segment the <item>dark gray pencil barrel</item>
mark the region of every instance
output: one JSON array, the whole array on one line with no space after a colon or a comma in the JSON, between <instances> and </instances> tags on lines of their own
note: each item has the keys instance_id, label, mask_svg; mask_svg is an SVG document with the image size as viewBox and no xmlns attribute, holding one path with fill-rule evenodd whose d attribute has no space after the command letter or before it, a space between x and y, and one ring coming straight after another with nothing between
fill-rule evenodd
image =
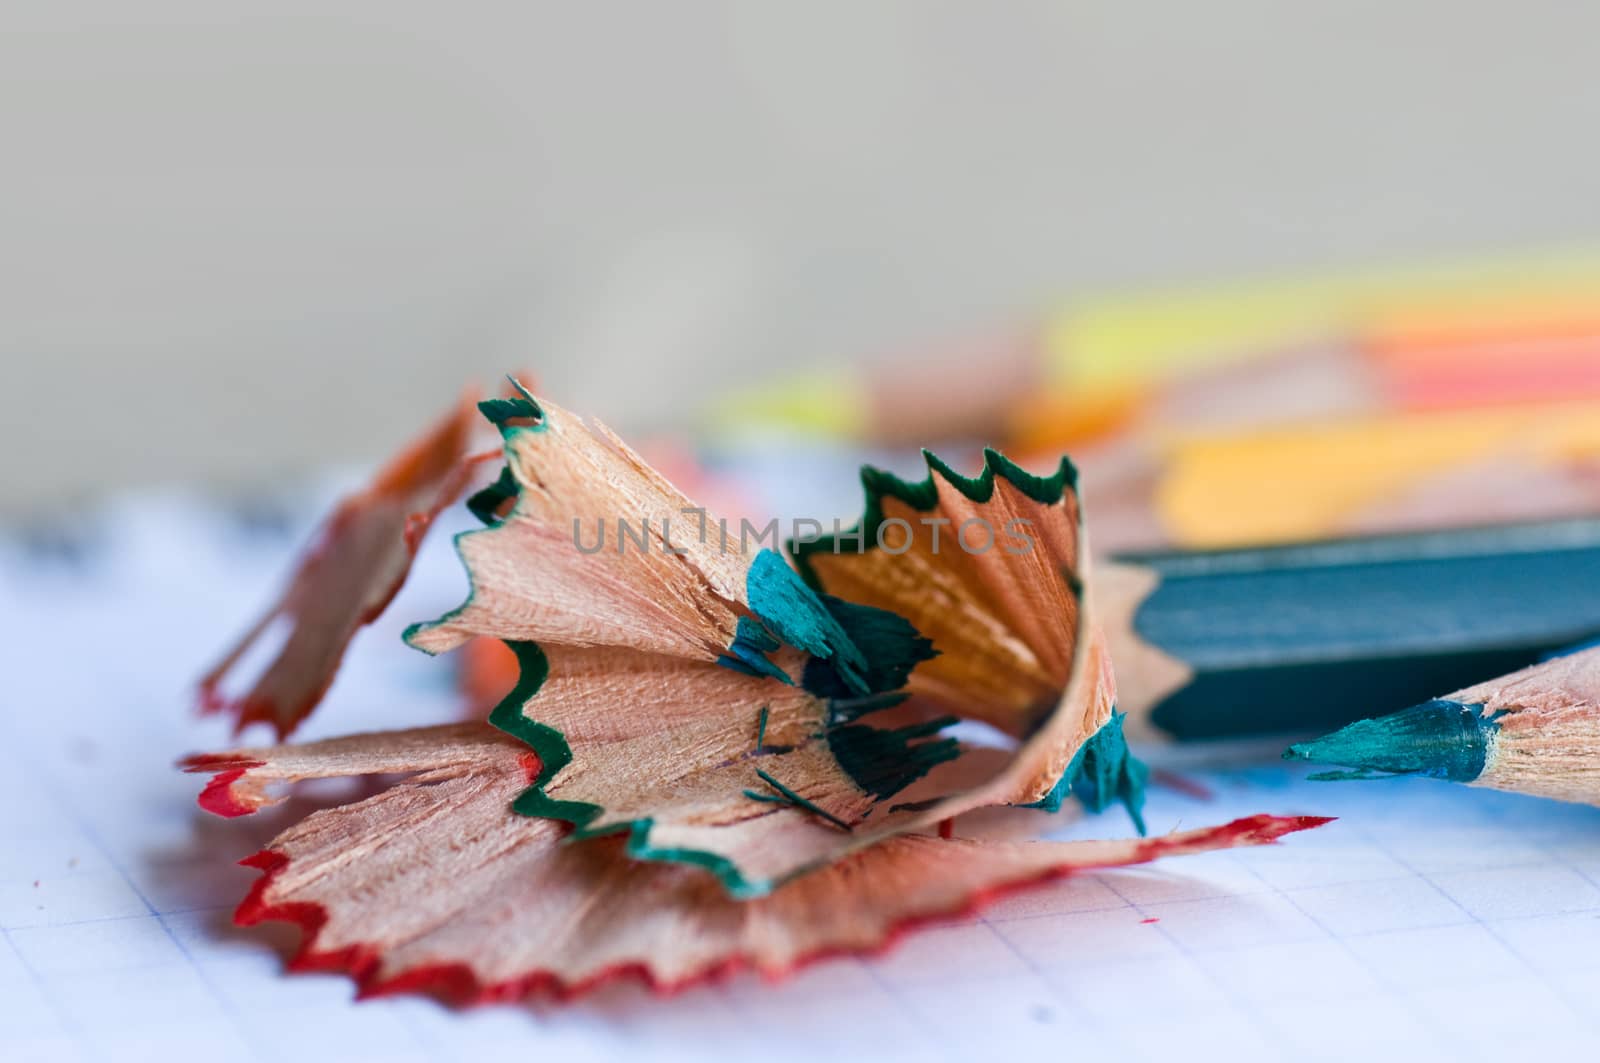
<instances>
[{"instance_id":1,"label":"dark gray pencil barrel","mask_svg":"<svg viewBox=\"0 0 1600 1063\"><path fill-rule=\"evenodd\" d=\"M1258 548L1125 555L1114 560L1153 573L1156 585L1132 611L1132 636L1190 668L1189 681L1148 707L1148 722L1176 739L1318 731L1412 704L1533 663L1545 654L1600 635L1600 518L1584 518Z\"/></svg>"}]
</instances>

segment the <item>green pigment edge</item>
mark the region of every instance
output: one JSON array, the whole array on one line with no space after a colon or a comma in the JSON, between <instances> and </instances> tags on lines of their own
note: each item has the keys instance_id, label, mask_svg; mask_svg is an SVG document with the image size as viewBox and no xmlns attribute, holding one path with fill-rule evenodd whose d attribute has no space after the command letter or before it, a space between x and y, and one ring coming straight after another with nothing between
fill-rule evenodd
<instances>
[{"instance_id":1,"label":"green pigment edge","mask_svg":"<svg viewBox=\"0 0 1600 1063\"><path fill-rule=\"evenodd\" d=\"M847 533L823 535L814 539L791 539L786 545L803 579L817 591L823 588L808 560L812 553L843 553L836 547L840 539L860 540L861 546L853 554L876 548L878 531L884 521L883 498L892 497L921 513L935 509L939 500L934 477L936 473L969 500L985 504L992 496L997 475L1007 481L1029 498L1045 506L1059 502L1068 489L1077 489L1078 473L1070 458L1063 456L1055 473L1043 478L1025 470L997 450L989 446L983 450L984 466L976 476L968 477L957 472L927 448L921 452L929 471L923 480L912 482L870 465L863 465L860 476L865 495L865 506L861 520Z\"/></svg>"},{"instance_id":2,"label":"green pigment edge","mask_svg":"<svg viewBox=\"0 0 1600 1063\"><path fill-rule=\"evenodd\" d=\"M750 880L729 858L706 851L657 847L648 844L655 820L647 817L590 830L587 825L606 811L601 805L552 798L543 790L572 759L572 749L560 730L527 718L522 711L549 676L548 658L536 643L502 640L518 659L518 682L490 713L488 723L530 747L540 760L540 773L533 783L513 800L512 809L520 815L570 822L575 829L569 841L627 832L625 851L634 859L698 865L711 872L734 898L749 899L763 896L794 875L769 880ZM462 603L433 620L409 624L402 633L403 640L412 647L433 654L414 643L416 634L450 623L471 607L477 592L473 572L461 550L467 536L489 533L499 521L492 514L502 501L516 496L515 483L503 468L501 477L472 498L482 503L472 510L487 526L457 533L451 543L468 581L468 592ZM512 425L510 419L541 419L544 411L516 379L510 379L522 398L486 400L478 408L508 439L517 431L545 431L545 424ZM959 753L958 743L950 739L913 748L926 751L914 767L913 782L936 764ZM899 699L862 699L863 709L885 707ZM737 659L725 658L721 663L732 667ZM817 603L826 612L825 598ZM931 655L931 643L923 648Z\"/></svg>"},{"instance_id":3,"label":"green pigment edge","mask_svg":"<svg viewBox=\"0 0 1600 1063\"><path fill-rule=\"evenodd\" d=\"M1046 478L1026 471L993 447L984 448L984 466L976 476L964 476L926 448L920 451L930 471L921 481L909 481L874 466L864 465L860 472L866 500L862 518L848 533L788 542L787 547L805 581L820 593L826 593L809 560L812 553L840 553L835 544L843 538L860 541L859 553L876 547L878 531L884 521L883 498L892 497L921 513L937 508L938 496L934 475L938 474L972 502L984 503L992 499L996 475L1007 480L1027 497L1045 506L1059 503L1067 490L1077 488L1078 472L1070 457L1063 455L1055 472ZM1128 751L1122 732L1124 714L1113 711L1113 717L1077 751L1062 776L1042 800L1023 806L1058 812L1067 794L1075 792L1087 809L1098 813L1108 808L1113 797L1124 805L1141 836L1146 832L1142 812L1148 768ZM1089 757L1124 762L1127 775L1109 795L1081 785ZM1081 603L1083 587L1075 572L1062 572L1074 597ZM1098 741L1110 746L1113 735L1122 752L1116 757L1110 748L1089 752Z\"/></svg>"},{"instance_id":4,"label":"green pigment edge","mask_svg":"<svg viewBox=\"0 0 1600 1063\"><path fill-rule=\"evenodd\" d=\"M655 822L649 816L590 830L587 825L606 811L602 805L551 798L543 789L572 761L572 750L561 730L527 718L522 709L540 690L549 673L548 658L536 642L501 640L516 656L519 668L517 683L489 714L488 723L530 747L541 761L539 777L512 801L512 810L521 815L568 822L575 828L568 841L626 833L625 852L634 859L701 866L712 873L735 899L762 897L806 868L774 879L751 880L727 857L700 850L654 847L648 841ZM903 771L908 786L937 765L960 754L955 738L909 746L909 741L954 722L953 718L893 731L881 731L852 722L867 712L897 703L904 694L861 697L848 725L829 729L830 748L838 758L832 739L836 733L847 745L858 744L859 732L871 731L906 746L911 759ZM433 654L413 642L416 634L450 623L471 607L477 592L474 575L461 550L466 537L491 532L500 521L493 513L503 501L517 497L516 483L505 466L497 480L468 499L469 508L487 527L456 533L451 543L469 583L464 602L435 619L407 625L401 636L410 647ZM509 440L516 431L545 431L542 407L518 380L508 377L521 396L513 399L491 399L478 403L480 412ZM910 630L909 659L901 663L908 671L918 661L935 655L930 643ZM961 478L928 453L930 466L942 468L964 487L986 481L984 500L993 492L989 464L979 478ZM732 647L717 663L754 675L766 674ZM1044 484L997 453L992 452L1009 480L1014 474ZM838 615L829 615L830 624L857 655L861 652L839 624ZM822 614L835 614L828 595L812 599ZM1072 468L1065 459L1057 477ZM841 662L832 654L827 659L836 669ZM511 424L511 420L535 420L535 424ZM884 798L874 787L864 786L865 791ZM813 591L808 580L798 589ZM764 739L765 709L760 725ZM862 606L860 611L886 612ZM854 606L840 600L838 606Z\"/></svg>"},{"instance_id":5,"label":"green pigment edge","mask_svg":"<svg viewBox=\"0 0 1600 1063\"><path fill-rule=\"evenodd\" d=\"M649 843L649 834L655 823L652 818L635 819L591 830L588 825L605 812L602 806L587 802L554 799L543 790L572 760L572 750L561 731L523 716L523 706L538 693L549 674L548 659L537 643L505 641L519 662L519 677L515 686L489 714L489 724L529 746L540 760L540 771L534 782L514 799L511 806L518 815L567 821L575 827L569 841L626 833L625 852L634 859L698 865L712 872L732 896L745 900L769 893L776 882L749 880L728 858L705 851L653 847Z\"/></svg>"},{"instance_id":6,"label":"green pigment edge","mask_svg":"<svg viewBox=\"0 0 1600 1063\"><path fill-rule=\"evenodd\" d=\"M452 547L468 581L468 592L461 604L447 611L434 620L416 622L407 626L402 633L402 639L412 648L430 652L415 645L414 638L419 633L448 624L461 616L475 600L477 591L471 566L467 563L461 548L466 537L491 532L499 522L492 512L504 499L517 497L518 491L514 478L509 476L509 466L503 466L499 477L491 484L475 493L467 502L469 508L487 527L458 532L452 539ZM541 432L546 430L542 409L523 385L512 377L507 377L523 398L484 400L478 404L479 411L501 432L503 441L508 441L516 432ZM529 425L512 425L507 422L512 419L536 419L536 423Z\"/></svg>"},{"instance_id":7,"label":"green pigment edge","mask_svg":"<svg viewBox=\"0 0 1600 1063\"><path fill-rule=\"evenodd\" d=\"M513 652L519 664L517 683L489 714L488 723L530 747L540 760L540 773L533 783L512 801L512 810L523 816L548 818L570 823L576 828L569 841L627 832L626 853L635 859L698 865L712 872L734 898L747 899L763 896L779 883L775 881L753 881L745 877L735 863L717 854L695 850L660 848L649 845L648 836L655 822L649 818L627 821L591 831L586 826L604 812L604 807L587 802L552 799L543 790L572 759L572 751L561 730L526 718L521 709L538 693L549 674L548 658L537 643L502 640ZM488 527L463 531L453 537L453 547L468 579L468 594L462 603L434 620L412 623L401 636L410 647L432 654L413 642L418 633L450 623L472 605L477 593L473 572L460 549L465 538L494 531L493 523ZM505 424L506 418L543 415L534 400L513 380L526 399L484 401L479 407L508 440L514 431L544 431L543 423L523 426ZM516 404L513 412L507 412L507 404Z\"/></svg>"},{"instance_id":8,"label":"green pigment edge","mask_svg":"<svg viewBox=\"0 0 1600 1063\"><path fill-rule=\"evenodd\" d=\"M1042 799L1019 807L1035 808L1054 813L1060 810L1069 795L1075 796L1087 810L1098 813L1106 810L1114 802L1122 804L1140 836L1147 834L1142 812L1150 769L1129 750L1124 734L1126 714L1113 709L1111 718L1078 748L1061 777Z\"/></svg>"},{"instance_id":9,"label":"green pigment edge","mask_svg":"<svg viewBox=\"0 0 1600 1063\"><path fill-rule=\"evenodd\" d=\"M984 465L977 475L963 475L925 447L921 454L929 473L916 483L874 466L861 466L861 486L866 492L866 508L850 532L805 540L790 540L787 546L804 581L817 591L826 593L810 561L811 554L839 554L837 540L859 540L859 553L877 548L878 528L883 526L883 498L895 498L920 513L939 507L939 490L933 478L935 473L975 504L993 499L996 475L1044 507L1059 503L1068 490L1077 490L1078 470L1066 454L1049 477L1033 474L992 447L984 447ZM1140 835L1144 834L1144 790L1151 770L1129 751L1121 726L1126 714L1112 709L1112 718L1080 747L1047 795L1023 807L1058 812L1071 793L1091 812L1104 812L1114 799L1124 806ZM1086 775L1091 760L1108 760L1109 774L1118 779L1113 789L1093 785ZM1083 604L1083 581L1073 572L1063 572L1073 597Z\"/></svg>"},{"instance_id":10,"label":"green pigment edge","mask_svg":"<svg viewBox=\"0 0 1600 1063\"><path fill-rule=\"evenodd\" d=\"M511 802L516 814L566 821L576 828L567 840L574 841L626 833L625 851L632 859L695 865L710 871L733 897L740 900L758 898L810 868L799 869L788 875L767 879L748 879L733 860L712 852L683 848L666 848L650 845L649 836L655 821L648 816L591 829L588 825L605 812L605 807L588 802L559 800L548 795L544 789L573 759L571 748L560 729L526 718L522 708L538 693L549 674L548 658L536 643L503 640L517 658L520 672L516 685L489 714L488 723L529 746L540 760L540 772L533 782ZM958 752L954 739L912 746L913 751L929 750L919 762L921 774ZM922 725L913 729L916 733L906 737L920 737L929 725ZM950 754L940 758L933 749ZM901 732L881 732L895 736Z\"/></svg>"}]
</instances>

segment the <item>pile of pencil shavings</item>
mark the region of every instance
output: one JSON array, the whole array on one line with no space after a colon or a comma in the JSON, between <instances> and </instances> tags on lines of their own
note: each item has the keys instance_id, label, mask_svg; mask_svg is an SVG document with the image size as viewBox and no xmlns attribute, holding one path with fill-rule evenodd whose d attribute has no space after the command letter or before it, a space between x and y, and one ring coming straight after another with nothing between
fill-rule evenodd
<instances>
[{"instance_id":1,"label":"pile of pencil shavings","mask_svg":"<svg viewBox=\"0 0 1600 1063\"><path fill-rule=\"evenodd\" d=\"M1084 870L1145 862L1157 856L1268 842L1323 820L1260 816L1159 837L1075 843L953 837L955 816L1002 804L1056 810L1071 796L1093 811L1119 802L1139 825L1145 770L1123 742L1110 663L1083 594L1087 565L1073 468L1065 459L1051 477L1034 477L991 450L979 475L965 478L930 456L928 478L912 484L868 468L866 512L850 551L831 540L808 544L795 568L778 553L713 536L667 535L696 506L603 426L588 424L518 386L477 406L503 445L477 454L471 396L332 514L269 615L290 620L289 640L241 697L224 698L221 685L266 625L250 632L203 684L205 706L290 733L327 690L348 641L394 597L427 524L503 452L504 468L466 502L485 526L457 537L472 593L457 610L407 630L406 641L429 654L499 639L516 660L515 683L484 720L194 756L184 767L213 774L199 804L223 816L246 815L274 801L283 784L332 775L401 777L365 800L311 813L243 862L264 872L235 915L240 924L286 919L304 930L294 969L347 970L365 994L421 990L455 1001L512 999L538 990L568 996L624 975L666 990L747 968L774 978L821 956L877 951L913 925L970 912L994 895ZM915 532L939 521L1026 530L1032 549L970 551ZM945 733L956 721L978 721L1009 740L1007 749L971 748ZM594 549L595 530L625 520L649 538Z\"/></svg>"}]
</instances>

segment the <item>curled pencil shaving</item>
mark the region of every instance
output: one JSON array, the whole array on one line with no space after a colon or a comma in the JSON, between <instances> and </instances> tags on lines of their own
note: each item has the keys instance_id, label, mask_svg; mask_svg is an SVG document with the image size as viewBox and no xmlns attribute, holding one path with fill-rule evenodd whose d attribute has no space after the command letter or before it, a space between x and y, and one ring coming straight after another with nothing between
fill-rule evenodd
<instances>
[{"instance_id":1,"label":"curled pencil shaving","mask_svg":"<svg viewBox=\"0 0 1600 1063\"><path fill-rule=\"evenodd\" d=\"M829 703L793 685L711 664L608 649L537 648L519 643L526 687L538 684L532 697L515 692L490 719L529 744L552 771L540 773L514 806L525 814L558 818L577 825L579 837L625 832L631 856L699 864L717 873L728 889L742 896L760 895L784 878L833 859L855 844L850 830L936 760L955 755L954 744L918 733L830 723ZM868 761L872 742L890 744L895 754L886 764ZM780 804L749 796L769 790L795 796ZM780 656L798 673L800 654L791 650Z\"/></svg>"},{"instance_id":2,"label":"curled pencil shaving","mask_svg":"<svg viewBox=\"0 0 1600 1063\"><path fill-rule=\"evenodd\" d=\"M848 677L863 666L859 652L811 595L785 601L804 592L786 573L741 541L704 533L718 522L659 475L604 424L586 422L548 401L524 394L520 407L484 411L497 421L504 436L506 468L497 486L511 508L490 518L485 529L458 537L458 550L472 580L472 594L462 606L434 622L414 626L407 641L431 654L449 650L476 636L584 647L608 646L715 663L737 646L746 665L759 669L769 649L740 638L740 621L758 617L771 635L818 657L833 658ZM785 616L763 606L767 597L788 608Z\"/></svg>"},{"instance_id":3,"label":"curled pencil shaving","mask_svg":"<svg viewBox=\"0 0 1600 1063\"><path fill-rule=\"evenodd\" d=\"M825 592L897 613L932 640L941 654L912 671L907 690L962 718L983 721L1022 742L1008 771L971 800L941 809L946 816L986 803L1049 803L1084 744L1115 721L1115 686L1110 659L1086 592L1089 559L1074 466L1064 458L1048 478L1030 474L994 450L985 450L981 472L968 478L926 451L927 478L914 483L870 467L862 470L866 512L852 533L793 543L791 547L807 580ZM1130 774L1118 795L1137 821L1143 780Z\"/></svg>"},{"instance_id":4,"label":"curled pencil shaving","mask_svg":"<svg viewBox=\"0 0 1600 1063\"><path fill-rule=\"evenodd\" d=\"M473 593L459 609L407 632L412 645L436 653L485 636L503 638L519 659L519 682L490 715L493 725L529 744L545 767L514 808L574 824L580 837L623 832L632 857L693 863L713 871L736 896L757 896L866 842L852 832L884 801L958 751L928 723L878 728L862 718L893 703L909 669L929 655L928 643L900 618L818 596L773 552L694 533L693 515L705 515L603 426L591 425L548 402L527 396L490 414L501 418L508 468L496 487L506 503L487 511L487 527L458 537L457 548L468 569ZM605 535L636 537L602 549ZM887 830L892 817L882 813L873 826Z\"/></svg>"},{"instance_id":5,"label":"curled pencil shaving","mask_svg":"<svg viewBox=\"0 0 1600 1063\"><path fill-rule=\"evenodd\" d=\"M731 898L713 877L690 865L634 862L615 839L570 840L569 828L551 819L518 816L509 805L540 767L519 743L480 724L470 723L191 758L188 770L213 773L227 797L213 805L245 813L270 802L266 787L308 778L375 773L414 773L365 801L312 813L244 863L264 872L235 915L241 926L276 919L298 924L304 933L292 969L344 971L356 979L363 995L424 991L459 1003L510 1000L538 992L569 998L618 979L636 979L665 992L746 969L773 979L828 956L879 952L915 925L972 912L999 895L1085 870L1141 863L1161 856L1264 843L1326 821L1319 818L1256 816L1211 828L1140 840L1075 842L991 842L910 835L889 839L750 901Z\"/></svg>"},{"instance_id":6,"label":"curled pencil shaving","mask_svg":"<svg viewBox=\"0 0 1600 1063\"><path fill-rule=\"evenodd\" d=\"M420 539L439 512L462 494L471 478L472 462L465 457L476 424L473 395L468 391L445 417L388 462L367 487L342 499L323 524L277 600L198 683L202 711L232 713L238 731L254 721L272 724L280 739L289 735L324 696L355 633L382 613L404 583ZM221 685L242 658L280 618L288 622L288 635L278 653L239 696L224 696Z\"/></svg>"},{"instance_id":7,"label":"curled pencil shaving","mask_svg":"<svg viewBox=\"0 0 1600 1063\"><path fill-rule=\"evenodd\" d=\"M298 561L278 599L198 683L200 709L207 713L227 712L235 718L235 734L256 721L272 724L280 741L293 732L326 693L357 630L381 616L403 585L421 542L440 512L463 495L484 463L498 456L498 451L468 453L483 432L476 410L477 389L469 386L446 415L390 459L366 487L338 501ZM280 619L289 631L278 653L249 683L249 690L234 697L220 689L230 673Z\"/></svg>"},{"instance_id":8,"label":"curled pencil shaving","mask_svg":"<svg viewBox=\"0 0 1600 1063\"><path fill-rule=\"evenodd\" d=\"M267 872L238 913L239 922L286 917L308 931L297 965L345 968L369 991L427 989L467 998L501 998L543 988L572 993L630 971L663 989L744 966L777 975L814 956L875 949L908 925L966 909L988 894L1079 869L1142 861L1166 853L1264 841L1322 821L1261 817L1151 841L1005 844L925 837L960 812L998 803L1055 805L1069 791L1096 807L1115 794L1136 815L1143 774L1122 743L1110 662L1083 595L1086 554L1069 464L1048 480L1031 476L991 451L979 477L963 478L929 456L930 478L919 486L868 478L868 522L901 504L1026 535L1036 550L912 555L913 583L878 556L821 594L775 553L669 530L688 513L718 527L603 426L592 426L518 388L478 406L503 435L506 469L467 503L487 526L456 539L473 587L462 607L406 633L411 644L434 653L487 637L504 640L517 662L516 683L483 724L464 724L192 757L186 767L213 775L199 802L220 815L244 815L276 799L271 785L327 775L409 774L377 797L311 815L251 862ZM927 705L994 725L1019 743L1012 755L952 774L958 744L939 734L955 717L928 717ZM584 549L581 531L612 521L615 549ZM873 725L908 692L914 696L892 726ZM914 782L936 796L894 803L891 798Z\"/></svg>"},{"instance_id":9,"label":"curled pencil shaving","mask_svg":"<svg viewBox=\"0 0 1600 1063\"><path fill-rule=\"evenodd\" d=\"M515 808L572 822L583 836L624 831L630 856L695 863L713 870L735 896L751 897L891 835L925 829L962 812L987 805L1056 800L1086 743L1114 722L1114 682L1103 642L1082 617L1083 536L1068 464L1051 479L1032 477L992 452L980 477L962 478L930 457L936 476L915 488L962 530L975 522L1026 536L1021 548L990 553L948 548L898 554L833 595L813 593L775 553L683 528L688 513L720 528L609 431L528 394L498 410L508 463L488 526L457 539L473 590L462 607L407 632L412 645L436 653L483 635L504 639L522 659L519 685L490 715L491 723L529 743L546 767ZM877 806L958 753L953 742L936 738L941 717L893 730L874 727L868 714L897 701L909 675L911 690L966 717L996 723L1021 740L1017 752L986 777L940 793L937 800ZM1140 777L1120 744L1121 760L1092 777L1108 780L1136 815ZM763 712L778 749L751 756L751 724ZM908 578L944 591L934 606L905 583ZM931 656L916 621L929 623L939 654ZM997 671L1018 678L997 690L988 677ZM1112 745L1094 763L1105 768Z\"/></svg>"},{"instance_id":10,"label":"curled pencil shaving","mask_svg":"<svg viewBox=\"0 0 1600 1063\"><path fill-rule=\"evenodd\" d=\"M1049 683L1027 703L1030 720L1006 719L1013 732L1035 728L1016 761L986 783L936 800L894 805L857 833L876 805L957 753L953 742L936 739L937 721L885 731L860 718L890 703L914 666L929 657L926 641L894 614L811 593L776 555L703 535L710 519L602 425L591 426L516 386L517 392L479 405L505 437L506 470L468 504L490 526L457 540L474 589L462 608L407 633L413 644L435 653L478 635L504 637L518 656L521 680L492 716L493 723L530 744L547 766L516 808L573 822L583 835L626 831L632 856L685 860L711 868L738 895L750 896L880 838L928 826L973 807L1016 800L1055 800L1085 743L1111 722L1114 688L1104 648L1078 624L1080 534L1067 466L1051 481L1035 479L991 453L982 476L968 481L929 459L955 491L944 503L959 518L1014 525L1043 540L1041 551L1007 551L1003 563L977 565L980 589L990 607L978 620L995 628L994 612L1018 620L1029 608L1044 613L1029 656L1050 661ZM949 659L981 656L1006 638L962 638L958 627ZM757 709L775 741L752 755L749 730ZM701 516L701 535L672 537L671 520ZM623 519L632 513L643 538L630 552L621 541ZM949 564L935 552L920 570L949 584ZM577 536L586 520L596 527L597 549L583 550ZM598 549L608 516L615 524L616 552ZM1098 756L1088 779L1123 779ZM960 700L982 719L984 690ZM955 673L971 678L983 670L968 660ZM937 501L941 490L931 480L921 488ZM1050 589L1027 590L1042 574Z\"/></svg>"}]
</instances>

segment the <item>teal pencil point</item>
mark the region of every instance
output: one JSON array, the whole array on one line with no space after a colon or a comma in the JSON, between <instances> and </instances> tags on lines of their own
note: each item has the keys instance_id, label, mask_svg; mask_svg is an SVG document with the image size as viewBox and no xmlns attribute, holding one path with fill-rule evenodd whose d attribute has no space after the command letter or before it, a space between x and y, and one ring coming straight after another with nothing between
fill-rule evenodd
<instances>
[{"instance_id":1,"label":"teal pencil point","mask_svg":"<svg viewBox=\"0 0 1600 1063\"><path fill-rule=\"evenodd\" d=\"M1324 780L1374 778L1386 775L1416 775L1458 782L1472 782L1483 772L1498 726L1494 717L1483 716L1484 705L1436 699L1381 717L1359 721L1318 739L1289 746L1283 755L1284 759L1343 765L1356 771L1324 773L1312 778Z\"/></svg>"}]
</instances>

